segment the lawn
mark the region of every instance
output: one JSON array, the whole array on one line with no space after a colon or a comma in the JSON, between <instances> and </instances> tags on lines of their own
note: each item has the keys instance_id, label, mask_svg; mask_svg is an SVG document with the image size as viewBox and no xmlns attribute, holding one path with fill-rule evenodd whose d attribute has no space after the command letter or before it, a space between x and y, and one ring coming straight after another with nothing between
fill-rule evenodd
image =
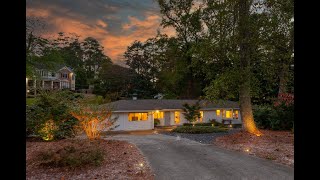
<instances>
[{"instance_id":1,"label":"lawn","mask_svg":"<svg viewBox=\"0 0 320 180\"><path fill-rule=\"evenodd\" d=\"M35 141L27 140L26 145L26 175L27 179L149 179L154 179L154 177L149 166L135 145L129 143L124 141L106 140L89 141L85 139L66 139L52 142L43 142L39 140ZM95 151L92 153L88 153L90 149ZM101 161L101 151L103 155ZM81 156L81 159L76 157ZM88 162L94 162L91 164ZM99 153L96 152L98 149ZM85 153L88 155L83 155Z\"/></svg>"},{"instance_id":2,"label":"lawn","mask_svg":"<svg viewBox=\"0 0 320 180\"><path fill-rule=\"evenodd\" d=\"M256 156L270 160L287 165L293 167L294 165L294 134L290 131L281 131L261 130L263 135L258 137L258 136L247 133L248 132L241 131L237 133L216 138L213 143L221 147L232 150L241 151L247 153L251 155Z\"/></svg>"},{"instance_id":3,"label":"lawn","mask_svg":"<svg viewBox=\"0 0 320 180\"><path fill-rule=\"evenodd\" d=\"M36 99L37 98L26 98L26 103L27 105L31 105L34 104L34 103Z\"/></svg>"}]
</instances>

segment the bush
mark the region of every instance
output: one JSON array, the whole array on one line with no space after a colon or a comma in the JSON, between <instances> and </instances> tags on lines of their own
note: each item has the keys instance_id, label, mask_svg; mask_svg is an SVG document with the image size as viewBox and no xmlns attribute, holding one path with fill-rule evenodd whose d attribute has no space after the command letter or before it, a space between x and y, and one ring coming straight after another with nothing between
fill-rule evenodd
<instances>
[{"instance_id":1,"label":"bush","mask_svg":"<svg viewBox=\"0 0 320 180\"><path fill-rule=\"evenodd\" d=\"M208 126L180 126L172 130L172 132L183 133L197 134L208 133L225 132L229 130L226 128L220 128Z\"/></svg>"},{"instance_id":2,"label":"bush","mask_svg":"<svg viewBox=\"0 0 320 180\"><path fill-rule=\"evenodd\" d=\"M254 110L254 118L256 123L258 127L262 129L281 130L292 130L293 126L294 118L293 120L294 112L294 108L293 104L291 105L286 105L283 103L275 107L270 105L265 105L259 106L255 109Z\"/></svg>"},{"instance_id":3,"label":"bush","mask_svg":"<svg viewBox=\"0 0 320 180\"><path fill-rule=\"evenodd\" d=\"M81 144L74 142L71 145L69 144L55 150L51 149L45 151L41 151L39 154L38 159L39 163L43 166L56 167L69 167L73 168L82 167L87 165L91 165L98 166L103 162L104 158L104 151L97 146L96 143L83 143Z\"/></svg>"},{"instance_id":4,"label":"bush","mask_svg":"<svg viewBox=\"0 0 320 180\"><path fill-rule=\"evenodd\" d=\"M160 120L158 119L154 119L154 126L156 126L160 125Z\"/></svg>"},{"instance_id":5,"label":"bush","mask_svg":"<svg viewBox=\"0 0 320 180\"><path fill-rule=\"evenodd\" d=\"M27 136L31 134L41 136L45 140L49 140L60 139L68 137L72 137L75 135L73 127L79 122L71 116L70 111L69 104L81 97L69 91L59 91L57 92L42 92L36 99L35 104L26 107L26 130Z\"/></svg>"},{"instance_id":6,"label":"bush","mask_svg":"<svg viewBox=\"0 0 320 180\"><path fill-rule=\"evenodd\" d=\"M212 123L195 123L195 126L212 126ZM193 126L193 124L191 123L183 123L183 126Z\"/></svg>"}]
</instances>

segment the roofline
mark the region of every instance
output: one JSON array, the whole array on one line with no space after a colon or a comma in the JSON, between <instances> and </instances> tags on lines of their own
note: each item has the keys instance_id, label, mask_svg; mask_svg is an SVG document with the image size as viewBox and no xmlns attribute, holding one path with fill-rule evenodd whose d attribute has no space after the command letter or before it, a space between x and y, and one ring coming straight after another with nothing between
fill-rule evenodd
<instances>
[{"instance_id":1,"label":"roofline","mask_svg":"<svg viewBox=\"0 0 320 180\"><path fill-rule=\"evenodd\" d=\"M111 111L116 113L121 112L150 112L159 110L160 111L180 111L183 109L154 109L150 110L121 110ZM220 107L222 108L211 108L199 109L204 111L208 110L212 110L223 109L241 109L239 108L226 108Z\"/></svg>"},{"instance_id":2,"label":"roofline","mask_svg":"<svg viewBox=\"0 0 320 180\"><path fill-rule=\"evenodd\" d=\"M74 73L74 71L70 68L66 66L63 67L58 70L59 72L60 70L65 69L69 70L69 71Z\"/></svg>"}]
</instances>

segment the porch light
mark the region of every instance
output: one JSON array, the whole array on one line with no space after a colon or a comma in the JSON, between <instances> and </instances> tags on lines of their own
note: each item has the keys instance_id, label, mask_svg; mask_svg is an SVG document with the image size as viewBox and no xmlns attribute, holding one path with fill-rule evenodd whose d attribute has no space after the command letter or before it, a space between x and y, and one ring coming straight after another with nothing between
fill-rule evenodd
<instances>
[{"instance_id":1,"label":"porch light","mask_svg":"<svg viewBox=\"0 0 320 180\"><path fill-rule=\"evenodd\" d=\"M159 113L159 110L156 110L156 113Z\"/></svg>"},{"instance_id":2,"label":"porch light","mask_svg":"<svg viewBox=\"0 0 320 180\"><path fill-rule=\"evenodd\" d=\"M28 94L30 91L31 90L27 90Z\"/></svg>"},{"instance_id":3,"label":"porch light","mask_svg":"<svg viewBox=\"0 0 320 180\"><path fill-rule=\"evenodd\" d=\"M230 124L229 127L232 128L232 124Z\"/></svg>"},{"instance_id":4,"label":"porch light","mask_svg":"<svg viewBox=\"0 0 320 180\"><path fill-rule=\"evenodd\" d=\"M214 127L214 124L212 124L212 127Z\"/></svg>"},{"instance_id":5,"label":"porch light","mask_svg":"<svg viewBox=\"0 0 320 180\"><path fill-rule=\"evenodd\" d=\"M140 163L139 166L142 167L143 167L143 163Z\"/></svg>"},{"instance_id":6,"label":"porch light","mask_svg":"<svg viewBox=\"0 0 320 180\"><path fill-rule=\"evenodd\" d=\"M251 150L248 148L246 148L245 151L248 152Z\"/></svg>"}]
</instances>

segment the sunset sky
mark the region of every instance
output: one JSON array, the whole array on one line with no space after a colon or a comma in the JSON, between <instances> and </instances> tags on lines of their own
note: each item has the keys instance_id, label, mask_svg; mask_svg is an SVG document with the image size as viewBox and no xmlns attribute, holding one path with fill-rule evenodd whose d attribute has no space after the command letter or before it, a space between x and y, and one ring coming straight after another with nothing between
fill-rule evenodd
<instances>
[{"instance_id":1,"label":"sunset sky","mask_svg":"<svg viewBox=\"0 0 320 180\"><path fill-rule=\"evenodd\" d=\"M160 28L161 18L158 5L155 0L26 0L26 17L37 17L43 20L46 24L46 28L42 35L45 37L52 37L59 32L71 33L75 33L81 36L81 38L90 37L96 38L104 48L105 54L111 58L116 64L123 64L123 54L128 46L135 40L143 41L156 35L157 30L159 27L161 32L165 33L171 36L174 35L174 30L170 29L164 29Z\"/></svg>"}]
</instances>

